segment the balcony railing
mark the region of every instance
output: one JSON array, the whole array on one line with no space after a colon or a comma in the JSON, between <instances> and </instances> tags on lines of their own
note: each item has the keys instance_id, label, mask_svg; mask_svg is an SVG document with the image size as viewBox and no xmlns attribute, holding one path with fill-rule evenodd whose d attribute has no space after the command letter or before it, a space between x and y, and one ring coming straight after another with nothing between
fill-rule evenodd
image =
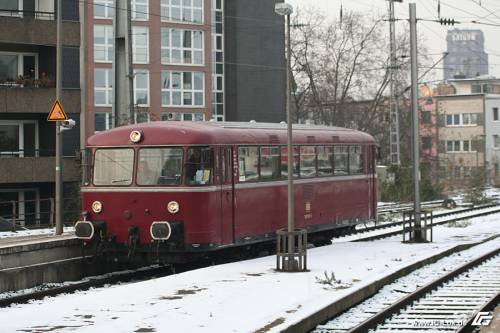
<instances>
[{"instance_id":1,"label":"balcony railing","mask_svg":"<svg viewBox=\"0 0 500 333\"><path fill-rule=\"evenodd\" d=\"M0 201L0 210L5 213L0 215L0 231L9 230L14 231L19 230L34 229L44 227L55 227L55 200L52 198L43 198L36 200L6 201ZM62 204L64 208L64 223L68 225L72 225L79 215L81 211L80 206L80 197L62 198ZM26 209L26 205L35 205L40 207L34 211ZM24 208L22 213L19 213L20 206Z\"/></svg>"},{"instance_id":2,"label":"balcony railing","mask_svg":"<svg viewBox=\"0 0 500 333\"><path fill-rule=\"evenodd\" d=\"M54 20L55 18L55 12L36 11L24 10L23 10L22 10L0 9L0 16L21 17L28 17L43 20Z\"/></svg>"},{"instance_id":3,"label":"balcony railing","mask_svg":"<svg viewBox=\"0 0 500 333\"><path fill-rule=\"evenodd\" d=\"M17 77L19 78L13 79L0 80L0 87L22 88L26 87L39 88L55 88L56 84L55 80L50 79L46 78L37 79L29 78L22 76Z\"/></svg>"}]
</instances>

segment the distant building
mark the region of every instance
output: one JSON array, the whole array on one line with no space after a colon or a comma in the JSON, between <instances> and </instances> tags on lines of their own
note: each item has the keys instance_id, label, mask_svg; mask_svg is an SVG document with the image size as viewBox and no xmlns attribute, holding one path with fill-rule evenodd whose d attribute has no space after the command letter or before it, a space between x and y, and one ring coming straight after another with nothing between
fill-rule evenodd
<instances>
[{"instance_id":1,"label":"distant building","mask_svg":"<svg viewBox=\"0 0 500 333\"><path fill-rule=\"evenodd\" d=\"M473 78L482 75L488 75L488 55L484 49L484 36L481 30L458 29L448 30L447 39L447 51L448 55L443 59L444 69L444 80L459 78Z\"/></svg>"},{"instance_id":2,"label":"distant building","mask_svg":"<svg viewBox=\"0 0 500 333\"><path fill-rule=\"evenodd\" d=\"M449 80L456 87L456 94L435 96L438 116L438 150L440 174L440 179L450 188L463 186L474 171L485 172L486 182L492 185L500 185L500 179L500 79L463 79Z\"/></svg>"}]
</instances>

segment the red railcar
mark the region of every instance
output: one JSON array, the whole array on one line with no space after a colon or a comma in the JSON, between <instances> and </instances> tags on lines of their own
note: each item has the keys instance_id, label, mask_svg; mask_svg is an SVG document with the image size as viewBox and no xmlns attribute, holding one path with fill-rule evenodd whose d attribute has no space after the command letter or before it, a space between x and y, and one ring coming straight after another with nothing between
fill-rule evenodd
<instances>
[{"instance_id":1,"label":"red railcar","mask_svg":"<svg viewBox=\"0 0 500 333\"><path fill-rule=\"evenodd\" d=\"M286 124L196 122L152 122L116 128L90 137L88 143L91 159L88 180L82 188L83 206L82 220L76 223L76 235L92 245L100 241L108 251L142 254L154 252L172 262L186 261L196 255L226 248L274 240L276 230L287 226L287 137ZM294 160L295 222L297 227L307 228L312 241L326 240L335 233L376 217L375 141L370 135L350 129L300 125L293 125Z\"/></svg>"}]
</instances>

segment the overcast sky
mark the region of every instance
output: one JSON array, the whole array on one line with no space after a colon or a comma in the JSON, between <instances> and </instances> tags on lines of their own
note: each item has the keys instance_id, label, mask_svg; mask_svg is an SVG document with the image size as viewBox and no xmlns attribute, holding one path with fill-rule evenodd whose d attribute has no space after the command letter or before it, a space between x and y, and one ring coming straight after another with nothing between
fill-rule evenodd
<instances>
[{"instance_id":1,"label":"overcast sky","mask_svg":"<svg viewBox=\"0 0 500 333\"><path fill-rule=\"evenodd\" d=\"M485 38L485 50L489 58L489 74L500 78L500 0L440 0L441 6L441 18L453 18L457 21L466 22L476 21L497 26L464 23L456 25L451 28L469 29L479 29L483 31ZM285 0L295 7L303 8L312 7L319 8L327 16L338 19L342 2L343 11L356 11L384 15L388 13L388 0L343 0ZM446 49L446 34L450 26L442 26L438 23L432 22L419 21L417 27L417 34L423 34L426 41L428 50L435 60L438 60ZM395 12L396 18L407 19L409 15L409 2L416 3L417 18L430 19L437 19L438 0L421 0L409 1L405 0L401 3L395 1ZM396 29L401 31L403 24L409 24L404 21L396 22ZM442 66L437 65L438 69L437 78L442 79Z\"/></svg>"}]
</instances>

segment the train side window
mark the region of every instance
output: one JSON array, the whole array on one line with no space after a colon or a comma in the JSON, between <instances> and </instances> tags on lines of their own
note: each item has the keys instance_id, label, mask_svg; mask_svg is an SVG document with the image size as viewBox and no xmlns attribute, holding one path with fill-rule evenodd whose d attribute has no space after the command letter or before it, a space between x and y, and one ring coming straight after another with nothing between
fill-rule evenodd
<instances>
[{"instance_id":1,"label":"train side window","mask_svg":"<svg viewBox=\"0 0 500 333\"><path fill-rule=\"evenodd\" d=\"M279 147L260 147L260 179L279 179L281 175L280 168L280 154Z\"/></svg>"},{"instance_id":2,"label":"train side window","mask_svg":"<svg viewBox=\"0 0 500 333\"><path fill-rule=\"evenodd\" d=\"M239 182L246 182L256 180L258 179L258 164L259 160L258 147L238 147L238 162Z\"/></svg>"},{"instance_id":3,"label":"train side window","mask_svg":"<svg viewBox=\"0 0 500 333\"><path fill-rule=\"evenodd\" d=\"M288 176L288 148L286 147L281 147L281 174L282 178L287 178ZM299 158L299 147L293 147L293 174L294 178L298 178L299 176L299 167L300 163Z\"/></svg>"},{"instance_id":4,"label":"train side window","mask_svg":"<svg viewBox=\"0 0 500 333\"><path fill-rule=\"evenodd\" d=\"M333 175L333 147L323 146L318 146L317 148L318 170L318 175L321 176L329 176Z\"/></svg>"},{"instance_id":5,"label":"train side window","mask_svg":"<svg viewBox=\"0 0 500 333\"><path fill-rule=\"evenodd\" d=\"M213 150L208 147L190 147L188 150L186 165L185 167L186 171L186 184L191 185L207 185L212 183L213 179Z\"/></svg>"},{"instance_id":6,"label":"train side window","mask_svg":"<svg viewBox=\"0 0 500 333\"><path fill-rule=\"evenodd\" d=\"M363 160L362 151L360 146L352 146L350 147L349 158L349 162L350 174L359 174L363 173Z\"/></svg>"},{"instance_id":7,"label":"train side window","mask_svg":"<svg viewBox=\"0 0 500 333\"><path fill-rule=\"evenodd\" d=\"M347 146L335 146L334 149L334 175L347 175L349 172L349 161L348 159L349 151Z\"/></svg>"},{"instance_id":8,"label":"train side window","mask_svg":"<svg viewBox=\"0 0 500 333\"><path fill-rule=\"evenodd\" d=\"M300 176L304 178L315 177L316 175L316 152L314 146L300 146Z\"/></svg>"}]
</instances>

